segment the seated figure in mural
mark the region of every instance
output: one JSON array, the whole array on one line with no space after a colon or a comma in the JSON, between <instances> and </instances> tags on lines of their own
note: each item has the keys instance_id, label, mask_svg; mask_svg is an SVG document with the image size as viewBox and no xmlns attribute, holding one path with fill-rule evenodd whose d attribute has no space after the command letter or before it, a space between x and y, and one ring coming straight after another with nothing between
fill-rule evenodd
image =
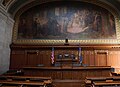
<instances>
[{"instance_id":1,"label":"seated figure in mural","mask_svg":"<svg viewBox=\"0 0 120 87\"><path fill-rule=\"evenodd\" d=\"M68 24L67 31L67 32L72 33L79 33L84 31L89 28L87 27L85 27L85 17L82 13L81 15L82 11L81 12L77 11L77 12L73 14L73 16L69 22Z\"/></svg>"},{"instance_id":2,"label":"seated figure in mural","mask_svg":"<svg viewBox=\"0 0 120 87\"><path fill-rule=\"evenodd\" d=\"M55 18L51 16L48 20L47 25L46 24L48 31L48 35L51 35L56 36L60 34L60 25Z\"/></svg>"}]
</instances>

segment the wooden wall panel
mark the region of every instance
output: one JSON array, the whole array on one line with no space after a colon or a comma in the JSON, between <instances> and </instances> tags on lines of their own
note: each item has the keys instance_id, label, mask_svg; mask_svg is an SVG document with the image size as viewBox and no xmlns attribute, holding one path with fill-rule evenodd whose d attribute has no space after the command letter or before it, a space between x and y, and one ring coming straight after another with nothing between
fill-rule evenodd
<instances>
[{"instance_id":1,"label":"wooden wall panel","mask_svg":"<svg viewBox=\"0 0 120 87\"><path fill-rule=\"evenodd\" d=\"M47 50L49 51L45 50L42 55L43 55L43 62L44 66L51 66L51 50Z\"/></svg>"},{"instance_id":2,"label":"wooden wall panel","mask_svg":"<svg viewBox=\"0 0 120 87\"><path fill-rule=\"evenodd\" d=\"M89 54L90 58L90 61L89 59L90 63L90 66L94 66L95 65L95 61L93 60L95 60L95 56L94 51L90 51L90 56Z\"/></svg>"},{"instance_id":3,"label":"wooden wall panel","mask_svg":"<svg viewBox=\"0 0 120 87\"><path fill-rule=\"evenodd\" d=\"M64 80L65 79L69 79L67 80L72 79L72 72L70 71L62 71L63 75L62 73L62 79Z\"/></svg>"},{"instance_id":4,"label":"wooden wall panel","mask_svg":"<svg viewBox=\"0 0 120 87\"><path fill-rule=\"evenodd\" d=\"M106 61L108 61L108 65L112 66L112 67L116 68L115 71L116 72L120 72L120 52L117 48L117 50L110 50L109 53L109 59Z\"/></svg>"},{"instance_id":5,"label":"wooden wall panel","mask_svg":"<svg viewBox=\"0 0 120 87\"><path fill-rule=\"evenodd\" d=\"M40 49L39 54L38 64L44 64L45 66L44 60L45 62L45 56L44 58L45 53L46 52L41 50Z\"/></svg>"},{"instance_id":6,"label":"wooden wall panel","mask_svg":"<svg viewBox=\"0 0 120 87\"><path fill-rule=\"evenodd\" d=\"M84 81L77 81L79 80L75 81L74 80L72 81L73 80L69 81L71 80L66 81L61 81L59 80L55 81L57 80L53 81L53 83L54 87L85 87Z\"/></svg>"},{"instance_id":7,"label":"wooden wall panel","mask_svg":"<svg viewBox=\"0 0 120 87\"><path fill-rule=\"evenodd\" d=\"M111 63L108 63L112 65L110 66L116 66L120 64L117 62L119 62L118 58L119 56L119 52L115 51L111 51L109 54L109 57L110 61L109 62ZM114 60L114 61L113 62L113 60Z\"/></svg>"},{"instance_id":8,"label":"wooden wall panel","mask_svg":"<svg viewBox=\"0 0 120 87\"><path fill-rule=\"evenodd\" d=\"M83 60L83 64L84 64L88 65L89 63L88 55L87 54L87 50L84 50L82 53Z\"/></svg>"},{"instance_id":9,"label":"wooden wall panel","mask_svg":"<svg viewBox=\"0 0 120 87\"><path fill-rule=\"evenodd\" d=\"M107 66L108 53L108 51L106 50L95 50L95 65L98 66Z\"/></svg>"},{"instance_id":10,"label":"wooden wall panel","mask_svg":"<svg viewBox=\"0 0 120 87\"><path fill-rule=\"evenodd\" d=\"M27 59L26 59L24 54L25 54L24 50L13 50L11 53L10 65L10 69L19 69L23 68L26 64Z\"/></svg>"},{"instance_id":11,"label":"wooden wall panel","mask_svg":"<svg viewBox=\"0 0 120 87\"><path fill-rule=\"evenodd\" d=\"M27 65L28 66L37 66L38 62L37 64L39 58L38 55L39 51L33 50L27 50L26 53Z\"/></svg>"},{"instance_id":12,"label":"wooden wall panel","mask_svg":"<svg viewBox=\"0 0 120 87\"><path fill-rule=\"evenodd\" d=\"M94 66L95 64L95 60L94 51L92 50L85 50L82 52L83 60L83 64L87 65L88 66Z\"/></svg>"}]
</instances>

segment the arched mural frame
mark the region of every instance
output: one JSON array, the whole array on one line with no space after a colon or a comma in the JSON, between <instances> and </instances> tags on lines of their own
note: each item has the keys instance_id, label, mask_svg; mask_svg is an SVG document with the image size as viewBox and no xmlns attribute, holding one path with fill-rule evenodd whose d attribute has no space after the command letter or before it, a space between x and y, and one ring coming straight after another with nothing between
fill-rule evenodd
<instances>
[{"instance_id":1,"label":"arched mural frame","mask_svg":"<svg viewBox=\"0 0 120 87\"><path fill-rule=\"evenodd\" d=\"M91 3L102 7L106 9L114 15L115 21L116 33L116 37L118 38L114 39L82 39L72 40L68 38L69 39L69 43L72 44L80 44L78 43L85 44L119 44L120 42L120 22L119 17L116 11L110 6L97 0L93 1L95 0L91 1L87 0L83 0L83 1L81 0L80 1L84 2ZM46 3L47 3L47 1L45 2L39 3L35 2L35 3L31 5L31 4L26 5L24 8L24 9L21 10L21 9L18 11L15 17L15 23L13 31L13 43L16 44L39 44L43 45L54 44L64 44L65 42L65 40L64 39L60 40L52 39L46 39L48 40L44 39L17 39L18 33L17 35L18 30L19 18L21 14L30 8L35 6L39 4ZM52 0L55 1L61 1L59 0ZM78 1L79 1L79 0L76 0Z\"/></svg>"}]
</instances>

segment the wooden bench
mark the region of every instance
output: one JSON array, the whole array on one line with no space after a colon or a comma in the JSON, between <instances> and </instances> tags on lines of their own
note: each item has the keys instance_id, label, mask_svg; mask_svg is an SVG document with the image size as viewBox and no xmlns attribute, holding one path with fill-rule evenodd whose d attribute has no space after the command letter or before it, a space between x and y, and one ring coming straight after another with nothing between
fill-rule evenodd
<instances>
[{"instance_id":1,"label":"wooden bench","mask_svg":"<svg viewBox=\"0 0 120 87\"><path fill-rule=\"evenodd\" d=\"M111 76L109 77L86 77L86 80L85 81L86 87L93 87L96 86L94 87L98 86L96 87L103 86L115 86L116 84L116 86L120 85L120 77L115 76Z\"/></svg>"},{"instance_id":2,"label":"wooden bench","mask_svg":"<svg viewBox=\"0 0 120 87\"><path fill-rule=\"evenodd\" d=\"M7 86L14 85L21 87L26 86L30 86L31 87L31 86L35 87L33 86L47 87L52 87L52 81L51 77L37 77L33 76L35 77L31 76L0 76L0 82L1 86L0 87L6 87L3 85L9 85Z\"/></svg>"},{"instance_id":3,"label":"wooden bench","mask_svg":"<svg viewBox=\"0 0 120 87\"><path fill-rule=\"evenodd\" d=\"M120 76L120 72L111 72L112 76Z\"/></svg>"},{"instance_id":4,"label":"wooden bench","mask_svg":"<svg viewBox=\"0 0 120 87\"><path fill-rule=\"evenodd\" d=\"M2 74L5 75L7 75L10 76L8 75L13 76L20 76L24 75L24 72L21 70L10 70Z\"/></svg>"},{"instance_id":5,"label":"wooden bench","mask_svg":"<svg viewBox=\"0 0 120 87\"><path fill-rule=\"evenodd\" d=\"M97 87L96 86L98 87L101 86L99 87L104 86L111 87L109 86L115 87L119 86L120 87L120 81L114 81L110 82L102 81L95 81L94 83L93 81L93 86Z\"/></svg>"}]
</instances>

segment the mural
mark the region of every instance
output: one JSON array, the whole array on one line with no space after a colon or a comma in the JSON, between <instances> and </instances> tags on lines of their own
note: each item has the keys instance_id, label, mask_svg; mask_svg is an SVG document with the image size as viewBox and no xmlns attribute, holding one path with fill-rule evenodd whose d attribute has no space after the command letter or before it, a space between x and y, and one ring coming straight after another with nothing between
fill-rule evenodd
<instances>
[{"instance_id":1,"label":"mural","mask_svg":"<svg viewBox=\"0 0 120 87\"><path fill-rule=\"evenodd\" d=\"M72 5L68 3L59 3L58 5L54 5L54 3L50 3L48 4L44 4L36 6L32 8L31 8L22 14L19 19L18 32L18 39L65 39L66 37L70 39L76 39L74 40L83 39L116 39L115 18L114 20L114 17L110 12L103 8L92 4L84 3L75 3Z\"/></svg>"}]
</instances>

